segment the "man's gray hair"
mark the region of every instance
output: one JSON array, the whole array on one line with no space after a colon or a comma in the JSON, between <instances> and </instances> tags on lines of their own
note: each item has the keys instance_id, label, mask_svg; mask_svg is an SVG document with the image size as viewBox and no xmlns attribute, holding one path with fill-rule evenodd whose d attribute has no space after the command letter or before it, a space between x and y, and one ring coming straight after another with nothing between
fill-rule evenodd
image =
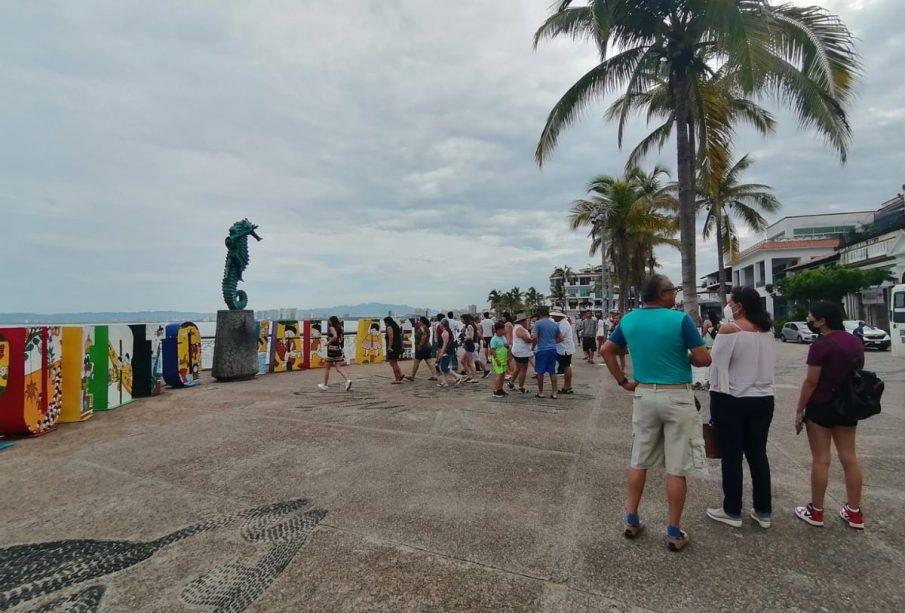
<instances>
[{"instance_id":1,"label":"man's gray hair","mask_svg":"<svg viewBox=\"0 0 905 613\"><path fill-rule=\"evenodd\" d=\"M644 303L648 303L657 301L665 286L669 279L665 275L659 274L655 274L643 282L641 289L641 299Z\"/></svg>"}]
</instances>

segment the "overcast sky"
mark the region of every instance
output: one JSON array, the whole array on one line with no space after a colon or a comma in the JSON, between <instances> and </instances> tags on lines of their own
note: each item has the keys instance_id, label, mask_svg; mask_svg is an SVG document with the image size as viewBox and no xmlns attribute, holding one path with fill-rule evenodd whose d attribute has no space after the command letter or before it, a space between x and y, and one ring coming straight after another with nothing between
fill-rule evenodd
<instances>
[{"instance_id":1,"label":"overcast sky","mask_svg":"<svg viewBox=\"0 0 905 613\"><path fill-rule=\"evenodd\" d=\"M573 82L596 62L593 47L563 40L532 50L532 35L549 10L549 0L460 0L453 2L362 0L158 0L150 3L127 0L5 1L0 31L0 254L3 264L0 311L214 310L222 307L219 288L225 253L223 239L231 223L246 216L259 225L264 242L251 244L251 263L245 275L250 308L307 307L377 301L446 308L482 302L490 289L535 286L545 293L552 267L591 263L585 233L569 232L565 218L570 205L593 175L620 173L626 154L616 148L615 130L596 108L565 134L550 162L540 171L532 161L536 141L550 107ZM787 214L875 208L905 184L905 3L900 0L825 0L824 6L840 14L859 37L866 72L851 116L856 138L845 167L815 133L799 131L794 119L781 113L778 133L767 140L745 135L737 152L752 152L758 160L748 179L773 184ZM701 245L698 274L715 270L715 249ZM659 253L666 272L679 278L678 252ZM630 147L646 132L642 119L627 134ZM647 161L675 165L672 147Z\"/></svg>"}]
</instances>

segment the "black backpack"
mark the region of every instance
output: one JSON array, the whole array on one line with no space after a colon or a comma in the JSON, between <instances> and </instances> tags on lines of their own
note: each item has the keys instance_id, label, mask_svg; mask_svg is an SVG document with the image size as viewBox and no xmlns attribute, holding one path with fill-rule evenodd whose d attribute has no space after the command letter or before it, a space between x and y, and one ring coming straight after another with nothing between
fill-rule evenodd
<instances>
[{"instance_id":1,"label":"black backpack","mask_svg":"<svg viewBox=\"0 0 905 613\"><path fill-rule=\"evenodd\" d=\"M849 378L834 390L832 406L837 414L848 419L864 420L881 412L881 399L886 385L874 372L862 369L863 363L854 357L851 362L853 370Z\"/></svg>"}]
</instances>

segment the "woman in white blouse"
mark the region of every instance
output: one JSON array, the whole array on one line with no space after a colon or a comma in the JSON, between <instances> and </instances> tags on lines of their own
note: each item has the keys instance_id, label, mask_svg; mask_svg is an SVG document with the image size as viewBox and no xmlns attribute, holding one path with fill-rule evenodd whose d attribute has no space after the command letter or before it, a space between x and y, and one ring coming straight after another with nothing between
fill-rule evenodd
<instances>
[{"instance_id":1,"label":"woman in white blouse","mask_svg":"<svg viewBox=\"0 0 905 613\"><path fill-rule=\"evenodd\" d=\"M766 449L768 434L774 411L775 342L770 314L765 311L761 298L755 288L737 287L732 290L727 306L731 309L733 323L725 323L720 327L712 349L712 363L709 374L711 415L721 452L723 503L720 507L707 509L707 516L714 520L735 527L742 526L742 511L743 455L750 469L753 492L753 508L749 516L763 528L770 528L772 512L770 470Z\"/></svg>"}]
</instances>

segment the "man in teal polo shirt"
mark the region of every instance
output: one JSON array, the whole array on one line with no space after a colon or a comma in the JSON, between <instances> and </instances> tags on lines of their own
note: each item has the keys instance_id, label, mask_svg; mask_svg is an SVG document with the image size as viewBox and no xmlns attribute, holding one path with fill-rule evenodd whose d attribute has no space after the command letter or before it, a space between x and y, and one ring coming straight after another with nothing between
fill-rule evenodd
<instances>
[{"instance_id":1,"label":"man in teal polo shirt","mask_svg":"<svg viewBox=\"0 0 905 613\"><path fill-rule=\"evenodd\" d=\"M710 366L711 359L700 334L690 317L683 312L674 310L678 289L665 275L654 275L642 285L641 296L644 306L625 315L604 346L601 353L609 370L623 390L634 392L632 423L633 437L631 462L627 477L627 506L624 531L626 537L633 538L642 531L638 511L648 469L654 466L664 466L666 471L669 522L667 530L667 544L670 550L679 551L687 545L688 537L680 526L687 489L686 476L694 470L705 467L701 422L693 397L691 366ZM630 349L634 382L630 381L619 364L618 357Z\"/></svg>"}]
</instances>

